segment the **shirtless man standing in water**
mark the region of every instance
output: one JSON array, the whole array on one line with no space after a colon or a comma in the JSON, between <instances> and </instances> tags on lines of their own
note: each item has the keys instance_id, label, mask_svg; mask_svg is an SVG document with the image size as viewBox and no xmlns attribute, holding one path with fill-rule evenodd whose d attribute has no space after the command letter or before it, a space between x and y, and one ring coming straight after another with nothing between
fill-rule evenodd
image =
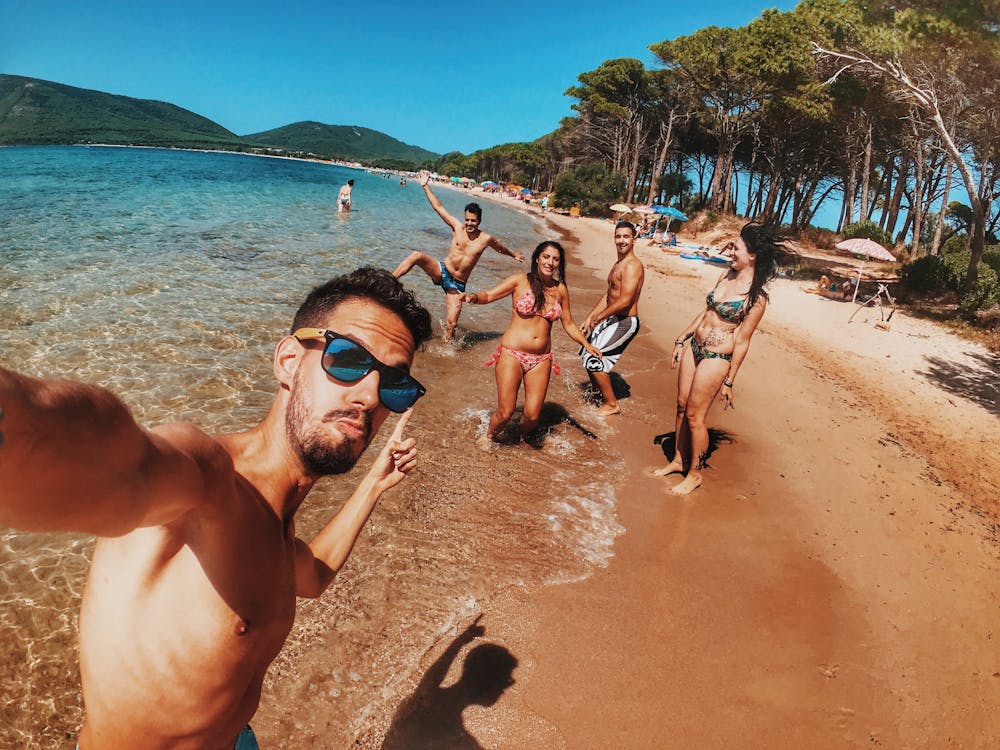
<instances>
[{"instance_id":1,"label":"shirtless man standing in water","mask_svg":"<svg viewBox=\"0 0 1000 750\"><path fill-rule=\"evenodd\" d=\"M169 424L146 430L137 425L120 400L104 388L78 382L34 379L0 368L0 526L36 531L73 531L98 535L80 615L80 668L85 716L78 738L80 750L251 750L258 747L248 723L256 711L266 669L281 649L293 623L297 597L319 597L345 562L381 494L400 483L416 464L415 440L402 438L410 409L425 390L408 373L416 348L430 336L430 314L386 271L369 268L333 279L312 292L296 314L291 333L277 344L272 367L280 388L264 421L243 434L208 435L191 424ZM403 414L369 472L333 519L308 543L295 537L294 515L318 478L350 470L392 411Z\"/></svg>"},{"instance_id":2,"label":"shirtless man standing in water","mask_svg":"<svg viewBox=\"0 0 1000 750\"><path fill-rule=\"evenodd\" d=\"M401 262L392 274L399 279L415 266L419 266L446 293L446 324L444 340L450 342L462 308L461 295L465 293L466 284L470 275L486 248L491 247L498 252L523 263L525 255L511 251L491 235L478 229L483 212L477 203L469 203L465 208L464 223L459 221L448 213L430 188L428 171L421 171L417 179L433 208L452 230L452 242L446 259L442 262L422 252L414 251Z\"/></svg>"}]
</instances>

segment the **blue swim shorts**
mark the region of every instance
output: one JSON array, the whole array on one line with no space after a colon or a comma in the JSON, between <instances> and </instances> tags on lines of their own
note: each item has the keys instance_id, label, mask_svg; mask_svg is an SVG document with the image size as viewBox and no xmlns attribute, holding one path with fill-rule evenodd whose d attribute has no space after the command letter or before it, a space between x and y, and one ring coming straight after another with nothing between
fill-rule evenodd
<instances>
[{"instance_id":1,"label":"blue swim shorts","mask_svg":"<svg viewBox=\"0 0 1000 750\"><path fill-rule=\"evenodd\" d=\"M446 267L443 262L439 261L441 276L441 281L434 281L435 285L441 286L445 292L455 291L459 293L464 293L466 289L466 283L459 281L453 277Z\"/></svg>"},{"instance_id":2,"label":"blue swim shorts","mask_svg":"<svg viewBox=\"0 0 1000 750\"><path fill-rule=\"evenodd\" d=\"M260 750L254 734L250 726L248 724L238 735L234 750ZM77 742L76 750L79 750L79 745Z\"/></svg>"}]
</instances>

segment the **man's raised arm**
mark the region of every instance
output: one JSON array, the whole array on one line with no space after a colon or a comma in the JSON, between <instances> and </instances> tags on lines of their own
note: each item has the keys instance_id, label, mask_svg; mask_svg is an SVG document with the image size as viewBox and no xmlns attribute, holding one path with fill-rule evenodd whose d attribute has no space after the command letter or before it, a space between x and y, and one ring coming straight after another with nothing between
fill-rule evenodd
<instances>
[{"instance_id":1,"label":"man's raised arm","mask_svg":"<svg viewBox=\"0 0 1000 750\"><path fill-rule=\"evenodd\" d=\"M176 445L215 443L192 427L174 425L147 433L137 425L122 402L106 389L78 382L38 380L0 367L0 526L29 530L78 531L109 537L124 534L139 526L166 523L178 517L205 496L204 476L197 460Z\"/></svg>"},{"instance_id":2,"label":"man's raised arm","mask_svg":"<svg viewBox=\"0 0 1000 750\"><path fill-rule=\"evenodd\" d=\"M429 174L426 170L422 170L418 176L418 182L423 189L426 196L432 207L445 222L454 230L459 229L463 224L448 213L430 187L430 178Z\"/></svg>"},{"instance_id":3,"label":"man's raised arm","mask_svg":"<svg viewBox=\"0 0 1000 750\"><path fill-rule=\"evenodd\" d=\"M308 544L296 538L296 580L297 596L315 598L323 593L346 562L358 537L383 493L400 483L408 472L415 468L417 451L414 438L403 439L402 434L412 412L408 411L398 421L392 434L378 455L372 467L338 513Z\"/></svg>"}]
</instances>

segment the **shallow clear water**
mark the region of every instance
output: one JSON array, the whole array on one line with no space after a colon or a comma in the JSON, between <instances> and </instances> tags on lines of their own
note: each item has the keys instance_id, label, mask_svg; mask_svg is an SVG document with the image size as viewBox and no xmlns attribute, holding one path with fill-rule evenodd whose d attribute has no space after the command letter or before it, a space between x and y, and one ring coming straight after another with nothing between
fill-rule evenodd
<instances>
[{"instance_id":1,"label":"shallow clear water","mask_svg":"<svg viewBox=\"0 0 1000 750\"><path fill-rule=\"evenodd\" d=\"M142 149L49 147L0 149L0 364L35 376L80 378L109 387L124 399L142 425L189 419L208 431L241 430L262 418L274 393L270 362L273 349L307 291L331 276L367 263L392 268L414 248L443 258L450 234L416 185L331 165L234 155ZM429 389L410 424L423 456L421 470L382 500L351 559L326 596L303 604L289 642L271 669L255 726L266 747L374 746L396 707L419 678L420 658L439 636L504 587L578 578L605 562L618 529L611 486L621 466L597 435L595 440L573 424L584 413L573 345L558 328L554 332L555 357L568 367L550 386L546 414L551 431L540 446L491 446L482 436L496 397L492 371L482 367L510 318L509 304L465 309L457 346L433 342L417 356L413 371ZM93 539L68 535L27 534L5 529L0 540L0 747L63 747L82 717L76 660L77 615ZM299 533L306 538L326 521L368 466L364 458L352 474L319 484L300 512ZM485 202L483 227L526 254L542 239L540 227L519 213ZM523 268L506 257L489 253L474 272L469 290L482 289ZM416 270L404 279L440 323L444 316L443 294ZM353 209L348 216L335 213L336 191L349 178L355 179ZM450 212L459 216L470 195L439 188L437 194ZM577 301L577 318L593 300Z\"/></svg>"}]
</instances>

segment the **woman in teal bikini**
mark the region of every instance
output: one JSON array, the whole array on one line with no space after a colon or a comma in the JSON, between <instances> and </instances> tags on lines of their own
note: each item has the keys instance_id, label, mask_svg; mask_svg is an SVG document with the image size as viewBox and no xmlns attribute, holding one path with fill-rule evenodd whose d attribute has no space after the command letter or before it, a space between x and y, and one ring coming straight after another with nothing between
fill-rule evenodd
<instances>
[{"instance_id":1,"label":"woman in teal bikini","mask_svg":"<svg viewBox=\"0 0 1000 750\"><path fill-rule=\"evenodd\" d=\"M750 340L765 311L768 299L764 286L775 273L779 238L774 228L758 224L747 224L742 228L739 239L733 244L731 265L707 296L705 308L675 341L671 367L679 367L676 426L676 447L671 463L655 472L659 477L684 472L686 463L690 465L686 478L671 489L675 494L688 494L702 484L702 474L708 454L709 438L705 419L710 406L720 392L725 408L733 407L733 382L748 351Z\"/></svg>"},{"instance_id":2,"label":"woman in teal bikini","mask_svg":"<svg viewBox=\"0 0 1000 750\"><path fill-rule=\"evenodd\" d=\"M489 291L463 294L462 303L487 304L512 295L514 300L511 322L487 366L495 364L498 396L498 405L490 420L488 434L492 440L503 430L514 411L520 386L523 380L525 392L523 416L519 426L521 437L531 432L537 425L551 373L560 374L551 351L551 329L554 321L559 319L568 336L599 358L602 353L590 344L579 328L572 320L568 290L565 283L565 262L563 249L558 242L548 241L539 244L532 255L530 272L512 275Z\"/></svg>"}]
</instances>

